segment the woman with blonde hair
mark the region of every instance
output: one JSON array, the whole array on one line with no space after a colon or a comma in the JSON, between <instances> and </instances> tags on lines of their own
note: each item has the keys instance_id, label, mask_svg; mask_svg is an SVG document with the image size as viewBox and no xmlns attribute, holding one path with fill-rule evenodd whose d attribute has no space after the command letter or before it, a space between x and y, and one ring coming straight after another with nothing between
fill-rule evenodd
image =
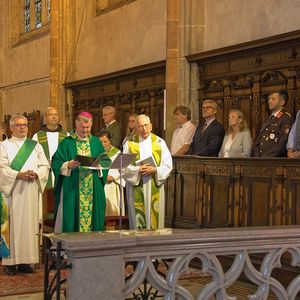
<instances>
[{"instance_id":1,"label":"woman with blonde hair","mask_svg":"<svg viewBox=\"0 0 300 300\"><path fill-rule=\"evenodd\" d=\"M241 110L233 109L229 113L228 122L229 124L227 133L224 137L221 149L219 153L219 157L250 157L252 145L252 138L243 114Z\"/></svg>"},{"instance_id":2,"label":"woman with blonde hair","mask_svg":"<svg viewBox=\"0 0 300 300\"><path fill-rule=\"evenodd\" d=\"M128 117L128 123L127 128L126 135L122 143L123 146L125 144L127 140L132 139L133 137L136 133L136 118L138 115L139 114L131 113Z\"/></svg>"}]
</instances>

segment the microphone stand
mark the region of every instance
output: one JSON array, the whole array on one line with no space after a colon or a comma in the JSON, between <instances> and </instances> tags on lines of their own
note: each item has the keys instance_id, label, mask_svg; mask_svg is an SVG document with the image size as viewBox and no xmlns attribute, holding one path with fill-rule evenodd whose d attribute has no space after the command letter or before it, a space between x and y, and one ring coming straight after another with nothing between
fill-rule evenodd
<instances>
[{"instance_id":1,"label":"microphone stand","mask_svg":"<svg viewBox=\"0 0 300 300\"><path fill-rule=\"evenodd\" d=\"M120 200L119 207L120 205L119 222L119 230L122 230L122 218L123 202L123 192L122 179L122 175L123 159L123 150L121 150L120 157L120 183L119 187L120 193Z\"/></svg>"}]
</instances>

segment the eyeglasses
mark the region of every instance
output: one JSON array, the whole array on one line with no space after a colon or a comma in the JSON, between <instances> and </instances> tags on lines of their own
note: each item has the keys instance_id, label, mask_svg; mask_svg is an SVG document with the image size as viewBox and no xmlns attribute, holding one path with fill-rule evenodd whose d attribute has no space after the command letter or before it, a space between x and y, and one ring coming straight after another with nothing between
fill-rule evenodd
<instances>
[{"instance_id":1,"label":"eyeglasses","mask_svg":"<svg viewBox=\"0 0 300 300\"><path fill-rule=\"evenodd\" d=\"M210 106L205 106L207 107L202 107L201 110L214 109L216 109L214 107Z\"/></svg>"},{"instance_id":2,"label":"eyeglasses","mask_svg":"<svg viewBox=\"0 0 300 300\"><path fill-rule=\"evenodd\" d=\"M102 117L103 115L103 117L113 114L113 112L109 112L107 113L103 113Z\"/></svg>"},{"instance_id":3,"label":"eyeglasses","mask_svg":"<svg viewBox=\"0 0 300 300\"><path fill-rule=\"evenodd\" d=\"M148 127L152 124L141 124L143 125L139 125L138 128L139 129L149 128Z\"/></svg>"},{"instance_id":4,"label":"eyeglasses","mask_svg":"<svg viewBox=\"0 0 300 300\"><path fill-rule=\"evenodd\" d=\"M13 126L18 128L27 127L30 125L27 123L22 124L18 123L16 124L13 125Z\"/></svg>"}]
</instances>

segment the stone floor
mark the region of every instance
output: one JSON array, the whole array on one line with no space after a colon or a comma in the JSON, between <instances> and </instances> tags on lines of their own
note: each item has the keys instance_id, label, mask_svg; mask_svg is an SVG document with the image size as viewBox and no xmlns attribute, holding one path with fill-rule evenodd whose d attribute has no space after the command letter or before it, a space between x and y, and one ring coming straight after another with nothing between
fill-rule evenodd
<instances>
[{"instance_id":1,"label":"stone floor","mask_svg":"<svg viewBox=\"0 0 300 300\"><path fill-rule=\"evenodd\" d=\"M248 295L253 293L254 289L252 285L242 282L237 282L227 290L230 296L236 296L238 300L244 300L248 299ZM196 297L199 291L209 280L208 278L202 278L198 279L184 279L180 280L182 286L186 288L196 299ZM35 293L37 294L17 295L11 296L1 297L0 296L1 300L43 300L43 293ZM267 298L270 300L277 299L274 295ZM61 299L62 300L66 299L62 294ZM215 300L213 298L206 300ZM163 297L158 297L161 299Z\"/></svg>"}]
</instances>

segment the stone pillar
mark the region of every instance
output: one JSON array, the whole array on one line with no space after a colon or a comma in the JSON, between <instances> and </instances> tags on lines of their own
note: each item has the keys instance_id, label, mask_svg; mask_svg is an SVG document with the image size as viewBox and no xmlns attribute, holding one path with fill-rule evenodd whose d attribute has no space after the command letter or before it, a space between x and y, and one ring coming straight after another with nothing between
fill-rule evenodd
<instances>
[{"instance_id":1,"label":"stone pillar","mask_svg":"<svg viewBox=\"0 0 300 300\"><path fill-rule=\"evenodd\" d=\"M179 64L179 14L179 4L180 0L167 0L167 17L166 24L167 28L166 47L166 100L167 98L166 107L166 132L165 137L167 144L171 145L170 144L173 132L175 127L173 117L173 111L179 101L178 88L179 84L178 80Z\"/></svg>"},{"instance_id":2,"label":"stone pillar","mask_svg":"<svg viewBox=\"0 0 300 300\"><path fill-rule=\"evenodd\" d=\"M70 105L67 100L67 92L63 85L66 81L73 58L74 48L74 34L76 26L75 12L76 10L76 1L69 0L65 1L53 0L51 4L50 40L50 63L51 67L50 76L50 105L58 108L62 121L62 126L69 130L69 123L73 121L68 119L72 115L68 115L68 110Z\"/></svg>"},{"instance_id":3,"label":"stone pillar","mask_svg":"<svg viewBox=\"0 0 300 300\"><path fill-rule=\"evenodd\" d=\"M58 89L59 91L58 81L59 83L59 68L60 46L59 48L60 42L60 30L59 25L60 19L59 14L60 16L60 7L62 2L55 0L51 2L51 10L50 15L51 13L50 32L50 105L58 108L61 114L61 108L58 104L59 100Z\"/></svg>"},{"instance_id":4,"label":"stone pillar","mask_svg":"<svg viewBox=\"0 0 300 300\"><path fill-rule=\"evenodd\" d=\"M198 70L197 66L187 62L185 56L200 52L204 47L205 5L205 0L167 0L167 24L166 69L166 85L167 107L167 122L166 139L168 144L170 144L172 134L176 126L173 117L173 111L176 106L181 105L186 105L192 109L192 116L194 123L198 124Z\"/></svg>"}]
</instances>

